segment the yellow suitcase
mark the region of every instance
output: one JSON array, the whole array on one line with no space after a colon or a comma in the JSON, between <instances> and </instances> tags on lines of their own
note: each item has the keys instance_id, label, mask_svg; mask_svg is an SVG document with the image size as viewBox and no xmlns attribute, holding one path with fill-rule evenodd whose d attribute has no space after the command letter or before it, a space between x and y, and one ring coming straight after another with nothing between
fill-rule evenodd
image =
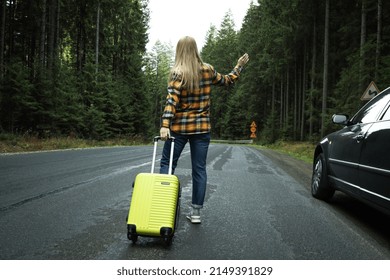
<instances>
[{"instance_id":1,"label":"yellow suitcase","mask_svg":"<svg viewBox=\"0 0 390 280\"><path fill-rule=\"evenodd\" d=\"M169 246L172 242L173 237L177 226L180 209L180 184L177 176L172 175L172 167L174 143L174 138L171 138L167 141L172 141L169 168L169 174L159 174L153 173L156 158L157 144L160 137L154 137L154 148L151 173L138 173L133 184L133 191L127 221L127 233L128 239L135 243L137 242L138 236L157 237L163 238L164 242Z\"/></svg>"}]
</instances>

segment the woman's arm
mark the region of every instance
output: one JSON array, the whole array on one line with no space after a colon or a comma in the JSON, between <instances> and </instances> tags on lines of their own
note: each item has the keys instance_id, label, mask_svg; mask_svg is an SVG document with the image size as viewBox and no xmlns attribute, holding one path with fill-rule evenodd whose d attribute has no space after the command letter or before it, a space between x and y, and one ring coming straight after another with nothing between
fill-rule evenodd
<instances>
[{"instance_id":1,"label":"woman's arm","mask_svg":"<svg viewBox=\"0 0 390 280\"><path fill-rule=\"evenodd\" d=\"M249 56L246 52L244 55L239 58L237 64L234 68L229 74L225 75L223 75L219 73L213 68L212 70L214 71L213 84L220 85L230 85L235 83L238 79L242 71L244 66L248 63L249 59Z\"/></svg>"}]
</instances>

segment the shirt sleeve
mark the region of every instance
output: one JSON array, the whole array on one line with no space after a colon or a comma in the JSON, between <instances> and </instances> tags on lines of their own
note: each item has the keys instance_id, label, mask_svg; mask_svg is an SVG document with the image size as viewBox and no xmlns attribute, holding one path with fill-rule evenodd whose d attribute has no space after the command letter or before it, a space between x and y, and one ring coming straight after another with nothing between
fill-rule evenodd
<instances>
[{"instance_id":1,"label":"shirt sleeve","mask_svg":"<svg viewBox=\"0 0 390 280\"><path fill-rule=\"evenodd\" d=\"M176 107L180 100L180 81L175 80L177 81L170 81L167 88L168 92L166 99L166 103L162 117L162 122L161 126L169 128L172 119L175 115L176 111Z\"/></svg>"},{"instance_id":2,"label":"shirt sleeve","mask_svg":"<svg viewBox=\"0 0 390 280\"><path fill-rule=\"evenodd\" d=\"M238 80L243 69L243 67L237 65L229 74L225 75L218 73L211 65L211 68L213 72L213 79L212 83L215 85L223 85L228 86L233 84Z\"/></svg>"}]
</instances>

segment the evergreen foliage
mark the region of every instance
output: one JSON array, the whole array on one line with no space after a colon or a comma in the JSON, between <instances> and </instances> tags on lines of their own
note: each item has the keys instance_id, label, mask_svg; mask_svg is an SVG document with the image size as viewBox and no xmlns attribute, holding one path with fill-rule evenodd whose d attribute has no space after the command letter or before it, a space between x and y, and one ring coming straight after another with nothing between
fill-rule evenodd
<instances>
[{"instance_id":1,"label":"evergreen foliage","mask_svg":"<svg viewBox=\"0 0 390 280\"><path fill-rule=\"evenodd\" d=\"M248 52L250 56L250 61L239 84L231 92L213 91L213 131L214 137L238 139L248 138L250 134L249 128L252 121L257 123L258 139L265 142L274 142L278 140L319 140L322 130L321 115L325 114L323 132L328 133L335 129L330 120L330 116L335 113L345 113L351 115L364 103L359 99L369 83L373 80L382 91L390 84L388 68L389 56L389 19L384 17L390 9L390 4L382 0L364 0L330 1L329 52L324 54L325 12L325 2L315 2L308 0L295 0L283 1L260 0L252 2L240 30L235 34L226 30L227 26L226 18L217 31L212 27L206 37L207 41L202 53L203 58L207 58L222 73L230 70L224 63L224 59L232 61L240 54ZM328 79L324 81L324 55L328 55ZM326 112L321 112L324 93L326 96ZM327 93L323 92L325 82L327 82ZM377 13L381 5L381 16ZM375 64L377 56L380 63ZM363 14L366 20L362 21Z\"/></svg>"},{"instance_id":2,"label":"evergreen foliage","mask_svg":"<svg viewBox=\"0 0 390 280\"><path fill-rule=\"evenodd\" d=\"M43 137L68 136L90 139L101 139L129 136L149 137L158 133L161 115L165 100L168 73L174 58L173 46L158 42L150 52L146 52L149 13L147 0L0 0L0 133L31 134ZM381 91L390 85L390 19L386 16L390 11L390 2L381 0L329 0L329 49L325 48L325 1L299 0L254 0L248 10L241 27L238 31L229 10L218 28L212 25L205 36L206 42L201 51L202 58L223 74L231 71L239 56L246 52L250 54L250 60L238 84L232 88L213 88L211 109L213 138L246 139L250 136L250 123L256 121L258 140L275 143L278 139L295 140L318 140L322 134L334 130L329 117L335 113L353 114L363 103L359 100L368 84L374 80ZM327 78L324 82L324 56L329 61ZM324 114L325 123L320 122Z\"/></svg>"},{"instance_id":3,"label":"evergreen foliage","mask_svg":"<svg viewBox=\"0 0 390 280\"><path fill-rule=\"evenodd\" d=\"M146 130L150 116L144 112L150 105L145 93L146 87L145 75L142 70L144 65L143 57L146 49L148 22L147 0L81 0L77 1L47 0L1 0L1 15L6 15L1 35L4 40L1 50L3 54L1 64L0 132L38 135L42 137L67 136L96 139L101 139L121 136L147 135Z\"/></svg>"}]
</instances>

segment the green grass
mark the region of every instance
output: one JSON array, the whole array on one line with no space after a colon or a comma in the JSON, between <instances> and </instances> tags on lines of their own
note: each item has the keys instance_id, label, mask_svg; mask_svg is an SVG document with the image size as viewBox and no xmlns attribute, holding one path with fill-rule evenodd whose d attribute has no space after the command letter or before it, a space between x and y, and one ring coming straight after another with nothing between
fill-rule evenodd
<instances>
[{"instance_id":1,"label":"green grass","mask_svg":"<svg viewBox=\"0 0 390 280\"><path fill-rule=\"evenodd\" d=\"M278 141L277 143L261 146L263 147L281 152L288 154L293 157L297 158L309 163L312 163L313 159L313 155L315 148L315 144L314 144L310 142L294 142Z\"/></svg>"},{"instance_id":2,"label":"green grass","mask_svg":"<svg viewBox=\"0 0 390 280\"><path fill-rule=\"evenodd\" d=\"M124 146L139 145L147 143L139 137L133 137L102 140L100 141L95 140L81 139L69 137L58 137L46 138L42 139L37 137L29 136L21 136L9 134L0 134L0 153L30 152L32 151L51 150L65 149L80 148L101 147L108 146Z\"/></svg>"},{"instance_id":3,"label":"green grass","mask_svg":"<svg viewBox=\"0 0 390 280\"><path fill-rule=\"evenodd\" d=\"M59 137L45 138L43 139L31 136L21 136L9 134L0 134L0 153L6 153L25 152L47 150L69 149L76 148L104 147L107 146L128 146L145 144L150 142L144 140L139 137L125 137L100 141L74 138L70 137ZM308 142L293 142L279 141L274 144L259 146L260 147L266 148L286 153L294 157L305 161L311 163L315 145Z\"/></svg>"}]
</instances>

